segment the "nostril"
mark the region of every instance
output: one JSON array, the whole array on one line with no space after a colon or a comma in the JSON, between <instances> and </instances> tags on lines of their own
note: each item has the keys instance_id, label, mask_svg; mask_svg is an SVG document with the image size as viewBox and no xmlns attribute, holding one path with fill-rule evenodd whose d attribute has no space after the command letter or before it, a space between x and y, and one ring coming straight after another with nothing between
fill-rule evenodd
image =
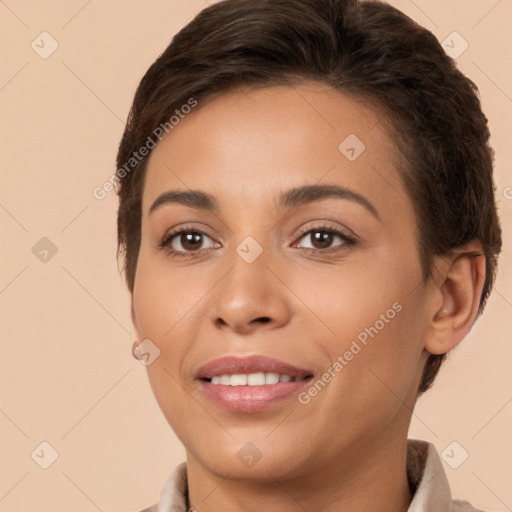
<instances>
[{"instance_id":1,"label":"nostril","mask_svg":"<svg viewBox=\"0 0 512 512\"><path fill-rule=\"evenodd\" d=\"M257 322L264 324L270 323L272 319L269 317L259 317L252 320L251 320L250 324ZM229 325L229 323L222 318L220 317L215 320L216 327L225 327Z\"/></svg>"},{"instance_id":2,"label":"nostril","mask_svg":"<svg viewBox=\"0 0 512 512\"><path fill-rule=\"evenodd\" d=\"M228 323L221 318L219 318L216 320L216 324L219 326L226 326L227 324Z\"/></svg>"}]
</instances>

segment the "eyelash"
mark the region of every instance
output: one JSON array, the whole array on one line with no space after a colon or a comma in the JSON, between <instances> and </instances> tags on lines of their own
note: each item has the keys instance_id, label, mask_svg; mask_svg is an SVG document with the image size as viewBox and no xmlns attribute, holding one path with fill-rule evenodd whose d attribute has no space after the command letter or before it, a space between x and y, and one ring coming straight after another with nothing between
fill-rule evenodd
<instances>
[{"instance_id":1,"label":"eyelash","mask_svg":"<svg viewBox=\"0 0 512 512\"><path fill-rule=\"evenodd\" d=\"M314 254L322 254L334 252L338 252L344 245L353 246L358 242L355 237L349 235L343 231L326 225L322 225L312 228L302 230L299 234L299 239L303 238L306 235L318 232L324 232L335 235L342 239L344 243L333 248L323 249L319 249L301 248ZM158 248L167 252L170 257L193 257L198 255L203 250L189 251L177 251L169 247L176 236L186 233L190 234L190 233L202 235L212 238L208 234L201 230L185 226L179 230L173 231L166 235L158 245Z\"/></svg>"}]
</instances>

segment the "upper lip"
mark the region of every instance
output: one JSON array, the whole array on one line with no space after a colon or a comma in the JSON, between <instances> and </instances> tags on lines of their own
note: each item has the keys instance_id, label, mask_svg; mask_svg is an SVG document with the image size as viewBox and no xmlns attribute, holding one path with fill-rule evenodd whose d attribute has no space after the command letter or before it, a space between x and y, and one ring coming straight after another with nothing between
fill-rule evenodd
<instances>
[{"instance_id":1,"label":"upper lip","mask_svg":"<svg viewBox=\"0 0 512 512\"><path fill-rule=\"evenodd\" d=\"M297 379L305 378L312 375L312 372L299 368L280 360L261 355L253 355L249 356L227 356L216 359L205 364L199 369L196 375L196 379L209 379L215 376L225 375L257 373L261 372L266 373L275 373L289 375Z\"/></svg>"}]
</instances>

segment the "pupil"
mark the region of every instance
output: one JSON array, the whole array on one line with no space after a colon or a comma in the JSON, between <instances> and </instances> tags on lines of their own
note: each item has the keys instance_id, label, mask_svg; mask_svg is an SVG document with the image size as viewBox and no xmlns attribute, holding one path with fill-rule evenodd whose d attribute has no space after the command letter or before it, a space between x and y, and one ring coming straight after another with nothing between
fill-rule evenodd
<instances>
[{"instance_id":1,"label":"pupil","mask_svg":"<svg viewBox=\"0 0 512 512\"><path fill-rule=\"evenodd\" d=\"M321 247L316 247L319 248L325 248L329 246L332 241L332 238L333 234L326 231L318 231L314 233L314 240L313 245L317 245L315 244L319 242Z\"/></svg>"},{"instance_id":2,"label":"pupil","mask_svg":"<svg viewBox=\"0 0 512 512\"><path fill-rule=\"evenodd\" d=\"M189 233L182 235L182 240L181 240L183 248L188 248L192 250L196 249L196 248L198 241L200 246L201 244L201 234L199 233ZM185 239L185 243L184 244L183 239Z\"/></svg>"}]
</instances>

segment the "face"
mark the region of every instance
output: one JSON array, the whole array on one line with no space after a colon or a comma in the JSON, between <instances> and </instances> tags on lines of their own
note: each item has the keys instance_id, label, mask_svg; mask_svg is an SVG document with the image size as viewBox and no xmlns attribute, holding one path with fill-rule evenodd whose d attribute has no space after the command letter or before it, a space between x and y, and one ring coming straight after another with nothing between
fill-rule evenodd
<instances>
[{"instance_id":1,"label":"face","mask_svg":"<svg viewBox=\"0 0 512 512\"><path fill-rule=\"evenodd\" d=\"M187 449L189 464L196 464L216 474L236 478L290 478L357 460L363 452L405 437L425 358L424 343L428 291L422 277L413 209L398 175L396 152L378 111L317 83L291 87L278 87L220 95L189 114L162 139L149 158L144 189L141 240L133 297L133 319L140 341L147 338L159 348L160 354L147 368L151 386L165 417Z\"/></svg>"}]
</instances>

